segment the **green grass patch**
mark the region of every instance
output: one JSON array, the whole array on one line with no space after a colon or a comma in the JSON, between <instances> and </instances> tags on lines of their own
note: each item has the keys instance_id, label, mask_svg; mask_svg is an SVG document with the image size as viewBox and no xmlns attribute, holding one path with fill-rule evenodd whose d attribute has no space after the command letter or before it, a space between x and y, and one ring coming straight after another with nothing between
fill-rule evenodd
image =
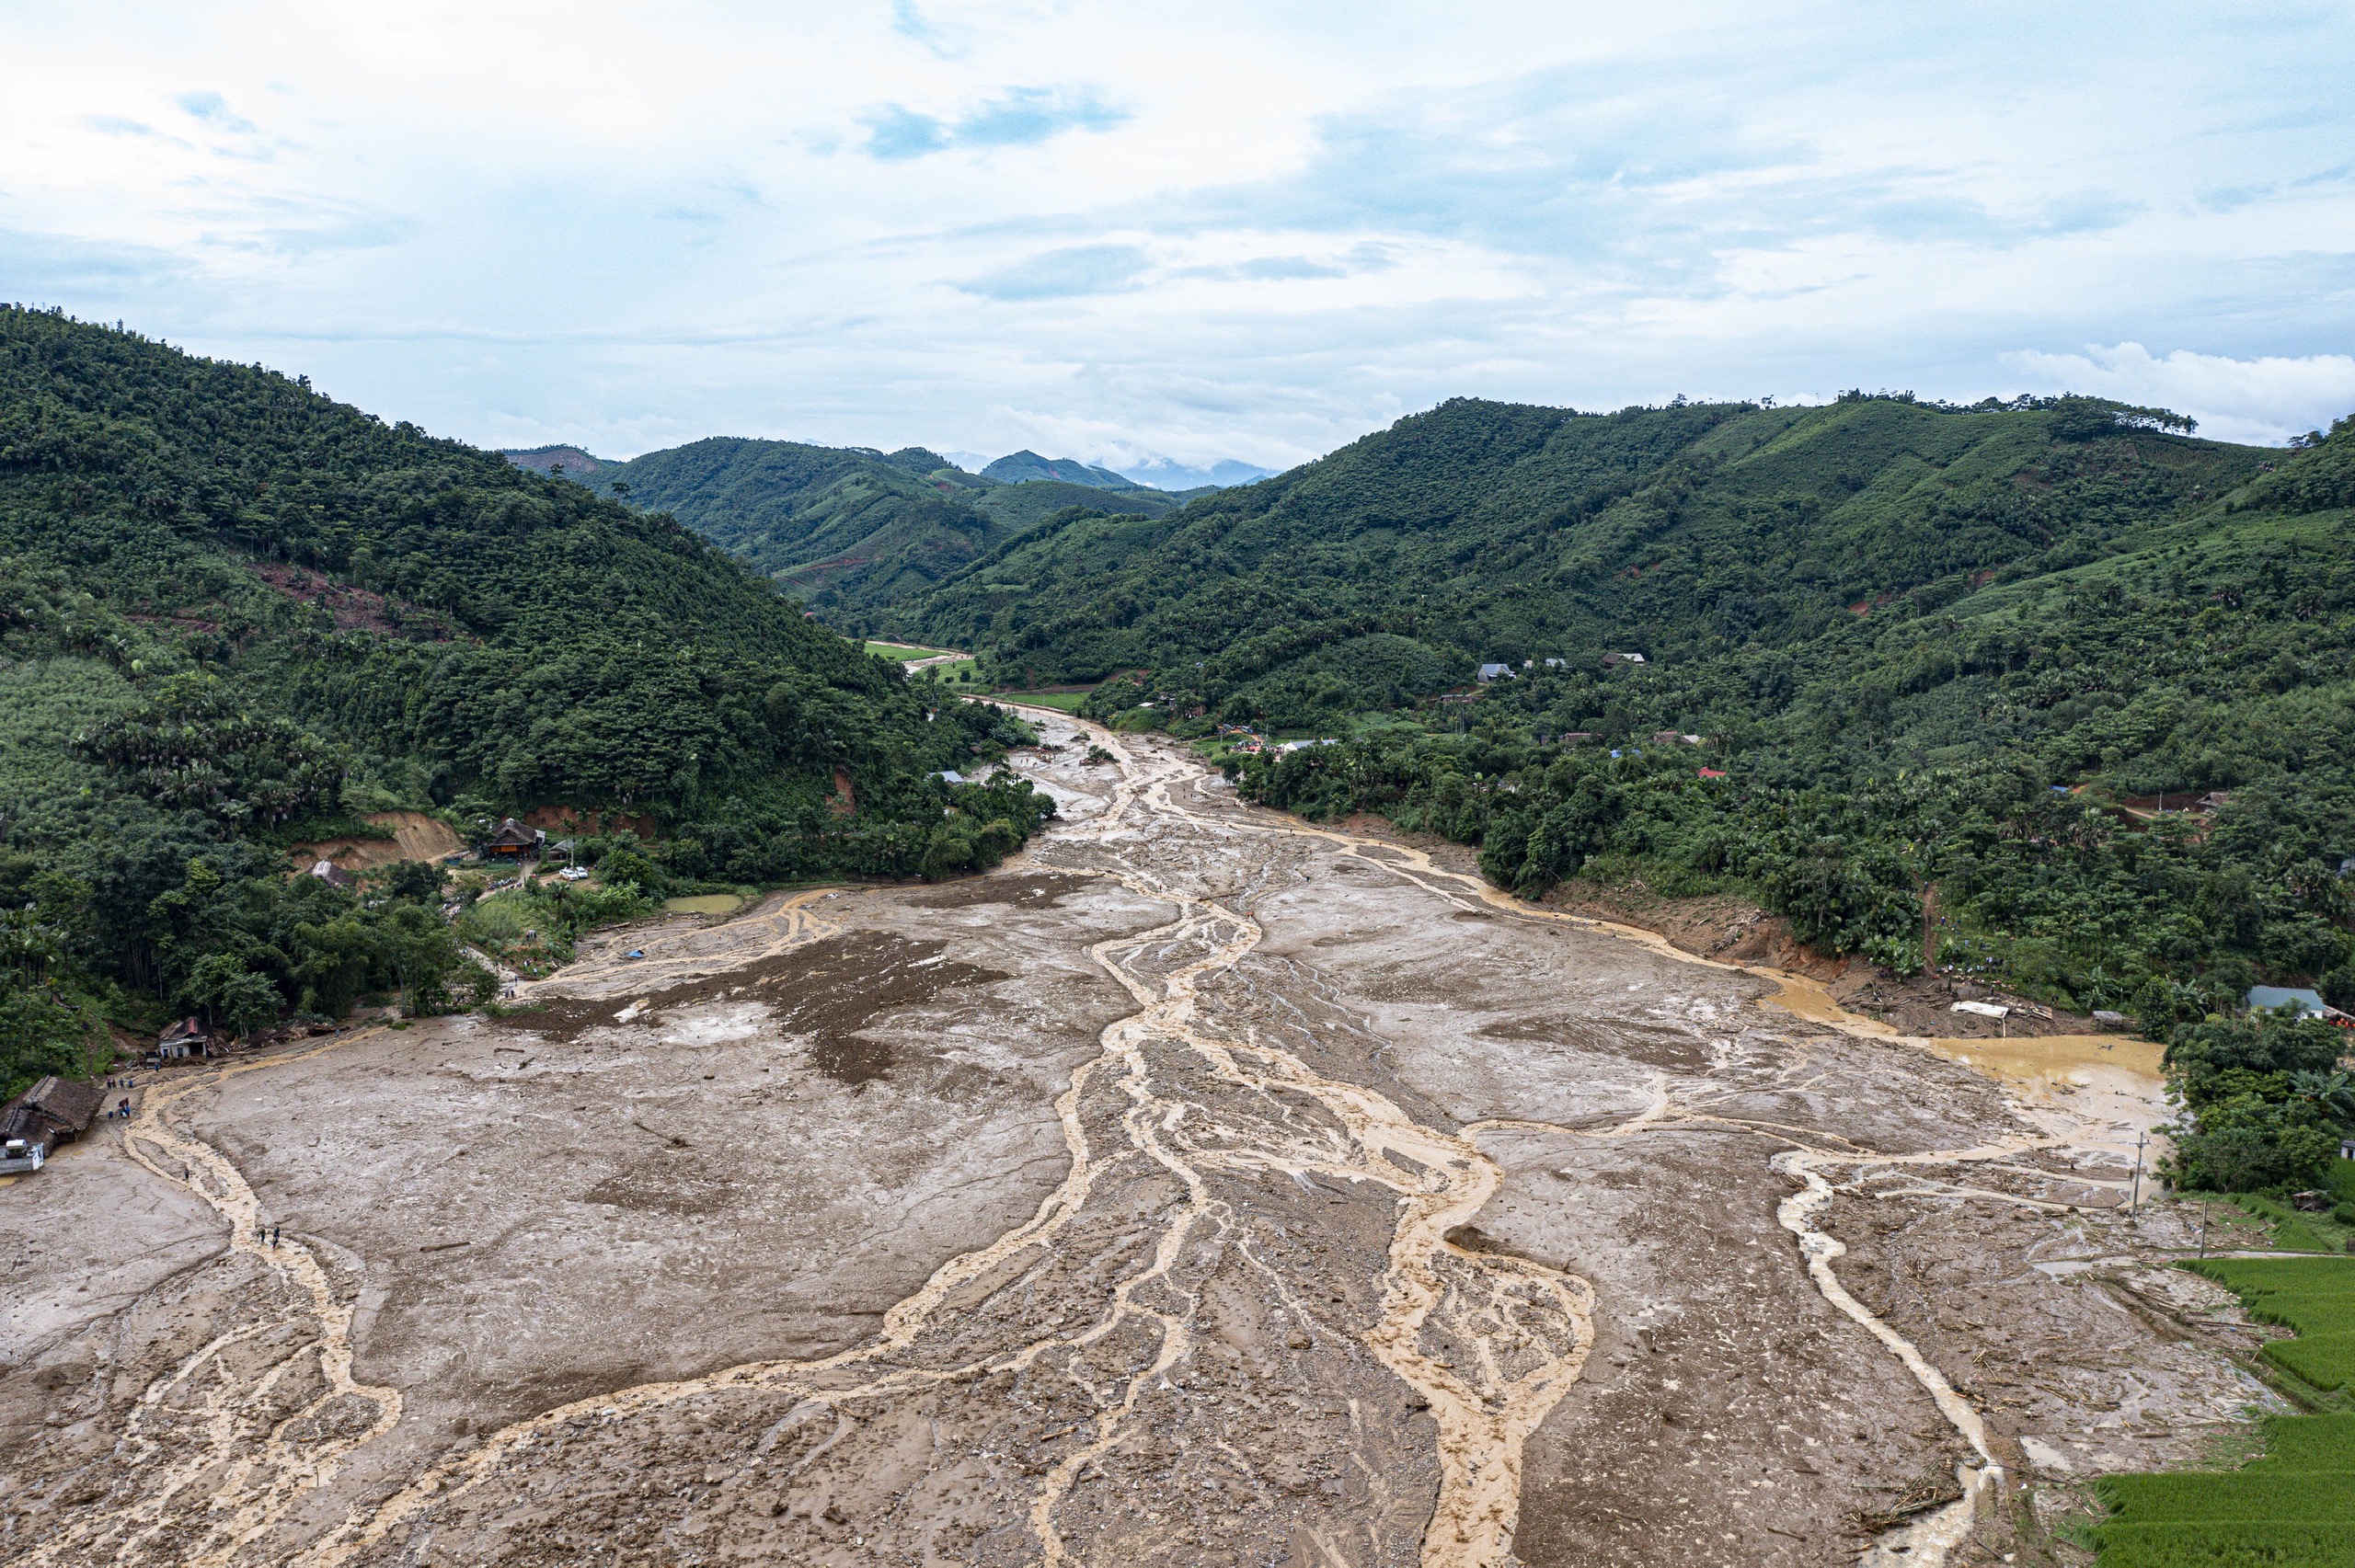
<instances>
[{"instance_id":1,"label":"green grass patch","mask_svg":"<svg viewBox=\"0 0 2355 1568\"><path fill-rule=\"evenodd\" d=\"M2343 1253L2342 1229L2318 1216L2296 1209L2279 1200L2254 1194L2235 1194L2231 1200L2239 1207L2269 1223L2273 1245L2286 1252Z\"/></svg>"},{"instance_id":2,"label":"green grass patch","mask_svg":"<svg viewBox=\"0 0 2355 1568\"><path fill-rule=\"evenodd\" d=\"M954 650L886 642L869 641L863 646L867 654L901 660L917 659L937 657Z\"/></svg>"},{"instance_id":3,"label":"green grass patch","mask_svg":"<svg viewBox=\"0 0 2355 1568\"><path fill-rule=\"evenodd\" d=\"M2355 1412L2338 1410L2315 1414L2269 1417L2260 1425L2266 1452L2237 1470L2106 1476L2098 1488L2112 1515L2097 1528L2100 1568L2349 1568L2355 1563ZM2355 1258L2208 1259L2184 1265L2238 1292L2255 1318L2294 1328L2299 1337L2265 1345L2262 1355L2315 1391L2344 1391L2355 1378Z\"/></svg>"},{"instance_id":4,"label":"green grass patch","mask_svg":"<svg viewBox=\"0 0 2355 1568\"><path fill-rule=\"evenodd\" d=\"M1076 711L1088 694L1085 692L995 692L988 694L992 699L1002 702L1052 708L1068 713Z\"/></svg>"}]
</instances>

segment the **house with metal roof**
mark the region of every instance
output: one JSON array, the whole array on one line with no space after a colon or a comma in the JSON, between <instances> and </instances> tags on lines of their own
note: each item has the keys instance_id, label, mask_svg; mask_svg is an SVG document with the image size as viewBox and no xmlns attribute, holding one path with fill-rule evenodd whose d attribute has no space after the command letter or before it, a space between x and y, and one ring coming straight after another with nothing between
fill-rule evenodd
<instances>
[{"instance_id":1,"label":"house with metal roof","mask_svg":"<svg viewBox=\"0 0 2355 1568\"><path fill-rule=\"evenodd\" d=\"M2317 991L2312 989L2258 986L2250 988L2245 998L2245 1004L2250 1013L2301 1012L2317 1017L2332 1015L2337 1010L2329 1008Z\"/></svg>"}]
</instances>

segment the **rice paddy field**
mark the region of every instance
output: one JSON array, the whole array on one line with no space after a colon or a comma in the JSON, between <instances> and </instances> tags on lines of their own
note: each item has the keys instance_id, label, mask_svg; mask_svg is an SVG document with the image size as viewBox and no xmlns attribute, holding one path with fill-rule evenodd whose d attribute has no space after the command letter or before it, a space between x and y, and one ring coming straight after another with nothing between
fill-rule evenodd
<instances>
[{"instance_id":1,"label":"rice paddy field","mask_svg":"<svg viewBox=\"0 0 2355 1568\"><path fill-rule=\"evenodd\" d=\"M2345 1568L2355 1563L2355 1257L2210 1259L2187 1265L2240 1293L2256 1319L2292 1328L2297 1337L2270 1342L2260 1352L2283 1387L2315 1413L2274 1416L2264 1422L2264 1455L2235 1470L2111 1476L2100 1487L2112 1514L2098 1528L2100 1568Z\"/></svg>"},{"instance_id":2,"label":"rice paddy field","mask_svg":"<svg viewBox=\"0 0 2355 1568\"><path fill-rule=\"evenodd\" d=\"M988 693L993 700L1031 706L1053 708L1067 713L1075 711L1089 693L1086 691L1060 691L1030 692L1001 691Z\"/></svg>"}]
</instances>

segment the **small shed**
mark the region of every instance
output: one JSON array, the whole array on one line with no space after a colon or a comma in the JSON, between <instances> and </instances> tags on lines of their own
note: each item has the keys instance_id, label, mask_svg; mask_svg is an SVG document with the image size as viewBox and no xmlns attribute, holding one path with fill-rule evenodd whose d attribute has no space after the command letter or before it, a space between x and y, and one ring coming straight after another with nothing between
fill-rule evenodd
<instances>
[{"instance_id":1,"label":"small shed","mask_svg":"<svg viewBox=\"0 0 2355 1568\"><path fill-rule=\"evenodd\" d=\"M539 856L546 836L543 830L527 828L511 817L502 820L496 830L481 848L486 859L519 861Z\"/></svg>"},{"instance_id":2,"label":"small shed","mask_svg":"<svg viewBox=\"0 0 2355 1568\"><path fill-rule=\"evenodd\" d=\"M335 864L331 860L321 858L311 866L308 875L339 887L350 887L356 884L357 879L353 874Z\"/></svg>"},{"instance_id":3,"label":"small shed","mask_svg":"<svg viewBox=\"0 0 2355 1568\"><path fill-rule=\"evenodd\" d=\"M2195 810L2205 813L2213 813L2229 804L2232 797L2230 792L2218 790L2201 795L2195 804Z\"/></svg>"},{"instance_id":4,"label":"small shed","mask_svg":"<svg viewBox=\"0 0 2355 1568\"><path fill-rule=\"evenodd\" d=\"M209 1055L209 1036L196 1017L191 1016L175 1022L164 1031L157 1043L155 1054L161 1059L180 1059Z\"/></svg>"}]
</instances>

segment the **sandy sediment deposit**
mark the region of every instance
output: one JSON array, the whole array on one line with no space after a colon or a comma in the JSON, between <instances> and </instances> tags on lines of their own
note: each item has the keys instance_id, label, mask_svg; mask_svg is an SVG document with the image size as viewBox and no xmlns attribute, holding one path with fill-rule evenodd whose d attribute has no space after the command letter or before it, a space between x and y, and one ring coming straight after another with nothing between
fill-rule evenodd
<instances>
[{"instance_id":1,"label":"sandy sediment deposit","mask_svg":"<svg viewBox=\"0 0 2355 1568\"><path fill-rule=\"evenodd\" d=\"M2162 1114L2146 1060L2090 1042L2008 1054L1895 1039L1775 974L1691 958L1655 938L1515 905L1437 853L1258 813L1180 752L1040 715L1056 746L1015 762L1063 802L1062 822L996 874L946 885L801 891L719 921L678 918L605 935L511 1018L427 1021L161 1078L139 1090L136 1112L0 1196L12 1276L0 1350L0 1542L29 1564L808 1563L1401 1565L1994 1562L2036 1539L2099 1470L2180 1463L2260 1392L2221 1355L2255 1333L2200 1282L2155 1267L2188 1231L2164 1204L2127 1215L2135 1133Z\"/></svg>"}]
</instances>

